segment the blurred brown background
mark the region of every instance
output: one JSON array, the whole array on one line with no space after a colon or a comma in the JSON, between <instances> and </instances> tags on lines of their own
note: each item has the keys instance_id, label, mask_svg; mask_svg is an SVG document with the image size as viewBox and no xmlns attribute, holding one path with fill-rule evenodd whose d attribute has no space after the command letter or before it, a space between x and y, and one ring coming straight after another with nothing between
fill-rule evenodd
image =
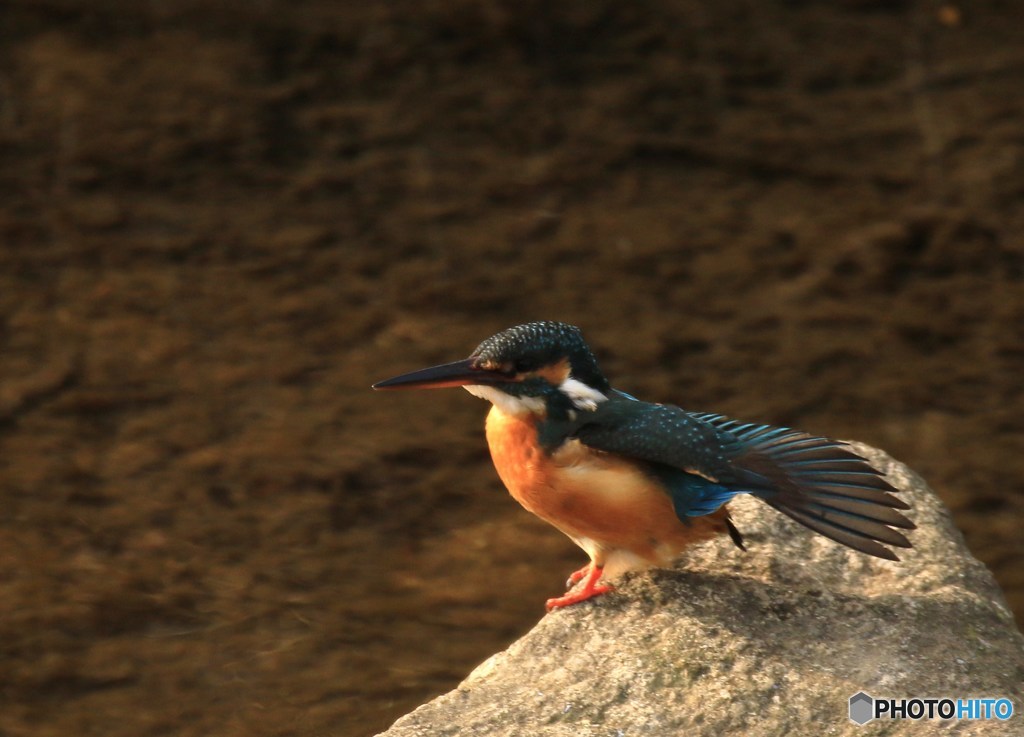
<instances>
[{"instance_id":1,"label":"blurred brown background","mask_svg":"<svg viewBox=\"0 0 1024 737\"><path fill-rule=\"evenodd\" d=\"M487 334L540 317L581 324L617 386L646 398L868 442L886 449L928 477L1024 617L1024 234L1024 29L1016 3L992 2L515 2L504 0L423 2L14 0L0 10L0 707L0 735L368 735L459 678L533 624L583 553L509 500L490 467L481 431L485 405L460 391L376 396L368 384L401 371L463 357Z\"/></svg>"}]
</instances>

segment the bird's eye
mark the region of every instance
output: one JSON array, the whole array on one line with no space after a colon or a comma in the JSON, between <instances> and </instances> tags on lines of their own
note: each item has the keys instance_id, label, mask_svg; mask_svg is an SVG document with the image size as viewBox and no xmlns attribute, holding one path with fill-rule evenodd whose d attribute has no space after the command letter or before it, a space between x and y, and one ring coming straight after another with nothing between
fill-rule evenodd
<instances>
[{"instance_id":1,"label":"bird's eye","mask_svg":"<svg viewBox=\"0 0 1024 737\"><path fill-rule=\"evenodd\" d=\"M513 369L513 372L519 374L532 372L538 368L536 361L526 358L516 359Z\"/></svg>"},{"instance_id":2,"label":"bird's eye","mask_svg":"<svg viewBox=\"0 0 1024 737\"><path fill-rule=\"evenodd\" d=\"M510 361L499 362L492 359L488 359L482 361L477 364L478 368L488 371L508 376L513 376L517 371L516 365Z\"/></svg>"}]
</instances>

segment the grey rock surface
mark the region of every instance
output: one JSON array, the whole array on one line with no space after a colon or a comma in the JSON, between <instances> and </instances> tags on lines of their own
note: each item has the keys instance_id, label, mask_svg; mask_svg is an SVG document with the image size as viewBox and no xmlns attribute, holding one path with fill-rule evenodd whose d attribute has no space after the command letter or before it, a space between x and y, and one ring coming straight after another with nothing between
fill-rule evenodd
<instances>
[{"instance_id":1,"label":"grey rock surface","mask_svg":"<svg viewBox=\"0 0 1024 737\"><path fill-rule=\"evenodd\" d=\"M902 490L918 528L910 534L915 549L900 552L900 564L867 557L814 535L754 499L740 499L731 505L736 523L747 539L749 552L737 551L726 538L695 546L675 568L628 575L615 593L547 615L531 632L478 667L461 685L400 719L384 734L388 737L535 735L684 735L694 737L705 735L1024 735L1024 642L988 569L970 555L943 505L920 477L879 450L856 446ZM1006 721L873 721L861 727L848 718L849 699L860 690L876 697L1005 697L1014 701L1014 716Z\"/></svg>"}]
</instances>

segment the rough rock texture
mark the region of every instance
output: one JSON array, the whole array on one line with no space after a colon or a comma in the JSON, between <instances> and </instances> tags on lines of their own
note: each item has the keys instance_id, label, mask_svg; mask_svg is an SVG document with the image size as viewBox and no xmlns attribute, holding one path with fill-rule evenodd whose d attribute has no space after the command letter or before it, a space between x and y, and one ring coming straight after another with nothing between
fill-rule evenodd
<instances>
[{"instance_id":1,"label":"rough rock texture","mask_svg":"<svg viewBox=\"0 0 1024 737\"><path fill-rule=\"evenodd\" d=\"M385 735L395 737L454 735L823 735L925 734L944 725L943 734L1024 734L1024 642L989 571L969 554L947 511L919 476L879 451L860 446L879 468L884 468L914 506L914 550L904 553L902 563L889 563L848 551L802 529L753 499L734 503L736 521L749 542L745 555L723 540L698 546L676 570L634 575L623 582L616 594L548 615L527 635L477 668L460 686L399 720ZM1015 716L1007 722L874 722L861 728L847 719L848 698L861 689L874 696L1007 696L1015 702Z\"/></svg>"}]
</instances>

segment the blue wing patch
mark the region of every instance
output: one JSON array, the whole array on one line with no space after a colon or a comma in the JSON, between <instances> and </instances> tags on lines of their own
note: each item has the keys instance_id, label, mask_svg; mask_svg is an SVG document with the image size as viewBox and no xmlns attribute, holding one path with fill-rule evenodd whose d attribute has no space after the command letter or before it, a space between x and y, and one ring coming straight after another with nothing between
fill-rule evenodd
<instances>
[{"instance_id":1,"label":"blue wing patch","mask_svg":"<svg viewBox=\"0 0 1024 737\"><path fill-rule=\"evenodd\" d=\"M689 518L713 513L737 495L746 492L741 490L731 489L694 474L662 464L654 464L654 473L669 493L672 499L674 511L679 519L685 522Z\"/></svg>"}]
</instances>

